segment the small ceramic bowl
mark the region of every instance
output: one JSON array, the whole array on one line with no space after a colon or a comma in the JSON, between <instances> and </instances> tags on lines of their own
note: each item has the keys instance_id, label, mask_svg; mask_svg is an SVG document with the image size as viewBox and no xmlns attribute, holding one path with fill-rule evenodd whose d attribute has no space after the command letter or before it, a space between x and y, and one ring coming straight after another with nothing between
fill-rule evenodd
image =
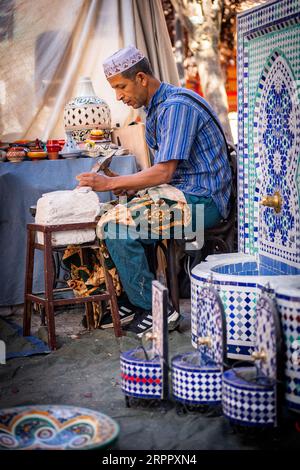
<instances>
[{"instance_id":1,"label":"small ceramic bowl","mask_svg":"<svg viewBox=\"0 0 300 470\"><path fill-rule=\"evenodd\" d=\"M4 409L0 409L0 450L81 450L101 448L105 447L112 443L117 437L119 432L119 426L114 420L106 415L96 411L80 407L60 405L35 405L33 406L23 406Z\"/></svg>"},{"instance_id":2,"label":"small ceramic bowl","mask_svg":"<svg viewBox=\"0 0 300 470\"><path fill-rule=\"evenodd\" d=\"M41 151L29 151L27 154L28 157L32 160L36 160L45 159L47 156L47 152Z\"/></svg>"}]
</instances>

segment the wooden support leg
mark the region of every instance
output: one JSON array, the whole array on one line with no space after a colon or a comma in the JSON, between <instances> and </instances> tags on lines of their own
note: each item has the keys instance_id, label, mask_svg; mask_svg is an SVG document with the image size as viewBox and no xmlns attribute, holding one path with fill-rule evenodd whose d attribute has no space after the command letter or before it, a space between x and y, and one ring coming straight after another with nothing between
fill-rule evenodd
<instances>
[{"instance_id":1,"label":"wooden support leg","mask_svg":"<svg viewBox=\"0 0 300 470\"><path fill-rule=\"evenodd\" d=\"M23 336L29 336L31 331L32 301L27 299L27 294L32 294L33 280L34 259L34 255L35 231L27 229L27 244L26 263L25 286L24 304L23 325Z\"/></svg>"},{"instance_id":2,"label":"wooden support leg","mask_svg":"<svg viewBox=\"0 0 300 470\"><path fill-rule=\"evenodd\" d=\"M52 255L51 236L51 232L45 232L44 235L44 260L45 274L44 272L45 280L45 298L46 302L45 307L45 311L47 320L48 332L48 342L50 349L54 350L57 349L55 330L54 308L53 301L53 264Z\"/></svg>"},{"instance_id":3,"label":"wooden support leg","mask_svg":"<svg viewBox=\"0 0 300 470\"><path fill-rule=\"evenodd\" d=\"M94 329L95 326L94 321L93 307L92 302L89 302L85 304L85 312L87 323L87 327L89 330ZM80 255L81 261L83 265L87 265L87 254L86 250L81 248L80 251Z\"/></svg>"},{"instance_id":4,"label":"wooden support leg","mask_svg":"<svg viewBox=\"0 0 300 470\"><path fill-rule=\"evenodd\" d=\"M100 257L103 268L105 280L106 288L110 296L110 301L111 311L114 328L114 332L116 337L120 337L123 335L122 332L121 326L118 306L115 292L111 276L110 275L105 266L105 263L104 258L100 249L99 248Z\"/></svg>"},{"instance_id":5,"label":"wooden support leg","mask_svg":"<svg viewBox=\"0 0 300 470\"><path fill-rule=\"evenodd\" d=\"M89 302L85 304L85 313L87 321L87 326L88 330L94 329L94 322L93 307L92 302Z\"/></svg>"}]
</instances>

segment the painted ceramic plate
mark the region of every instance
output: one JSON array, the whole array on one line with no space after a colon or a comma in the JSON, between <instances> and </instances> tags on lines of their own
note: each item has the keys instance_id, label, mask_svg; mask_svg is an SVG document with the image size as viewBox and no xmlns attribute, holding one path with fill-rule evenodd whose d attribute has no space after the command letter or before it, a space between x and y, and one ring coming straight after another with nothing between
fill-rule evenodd
<instances>
[{"instance_id":1,"label":"painted ceramic plate","mask_svg":"<svg viewBox=\"0 0 300 470\"><path fill-rule=\"evenodd\" d=\"M100 448L106 447L116 439L119 433L119 426L113 419L99 412L92 410L78 407L59 405L38 405L34 406L23 406L4 409L0 410L0 450L82 450Z\"/></svg>"},{"instance_id":2,"label":"painted ceramic plate","mask_svg":"<svg viewBox=\"0 0 300 470\"><path fill-rule=\"evenodd\" d=\"M79 150L80 151L68 152L59 152L59 155L63 158L74 158L81 157L81 153L83 153Z\"/></svg>"}]
</instances>

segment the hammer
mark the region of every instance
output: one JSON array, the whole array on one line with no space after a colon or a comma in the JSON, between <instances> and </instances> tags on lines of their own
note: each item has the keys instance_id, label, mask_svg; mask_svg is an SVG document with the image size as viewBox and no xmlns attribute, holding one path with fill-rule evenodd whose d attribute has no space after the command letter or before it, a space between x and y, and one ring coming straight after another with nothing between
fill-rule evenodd
<instances>
[{"instance_id":1,"label":"hammer","mask_svg":"<svg viewBox=\"0 0 300 470\"><path fill-rule=\"evenodd\" d=\"M107 155L102 157L98 158L96 162L93 166L91 170L91 172L102 172L107 176L116 176L118 175L111 170L109 168L113 157L116 152L116 149L112 149Z\"/></svg>"}]
</instances>

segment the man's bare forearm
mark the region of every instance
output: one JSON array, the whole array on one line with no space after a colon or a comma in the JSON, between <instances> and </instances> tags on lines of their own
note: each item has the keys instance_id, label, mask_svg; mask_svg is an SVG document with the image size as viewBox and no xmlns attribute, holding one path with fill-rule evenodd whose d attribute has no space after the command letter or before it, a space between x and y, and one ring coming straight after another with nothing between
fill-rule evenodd
<instances>
[{"instance_id":1,"label":"man's bare forearm","mask_svg":"<svg viewBox=\"0 0 300 470\"><path fill-rule=\"evenodd\" d=\"M121 189L128 190L138 190L153 186L155 186L169 182L171 178L168 172L164 171L164 169L157 165L132 175L119 176L113 177L109 183L112 191Z\"/></svg>"},{"instance_id":2,"label":"man's bare forearm","mask_svg":"<svg viewBox=\"0 0 300 470\"><path fill-rule=\"evenodd\" d=\"M77 176L79 182L79 186L89 186L96 191L112 191L117 193L121 191L137 191L141 189L166 183L169 183L175 170L177 165L177 161L173 160L165 163L160 163L142 171L131 175L110 177L94 173L84 173Z\"/></svg>"}]
</instances>

